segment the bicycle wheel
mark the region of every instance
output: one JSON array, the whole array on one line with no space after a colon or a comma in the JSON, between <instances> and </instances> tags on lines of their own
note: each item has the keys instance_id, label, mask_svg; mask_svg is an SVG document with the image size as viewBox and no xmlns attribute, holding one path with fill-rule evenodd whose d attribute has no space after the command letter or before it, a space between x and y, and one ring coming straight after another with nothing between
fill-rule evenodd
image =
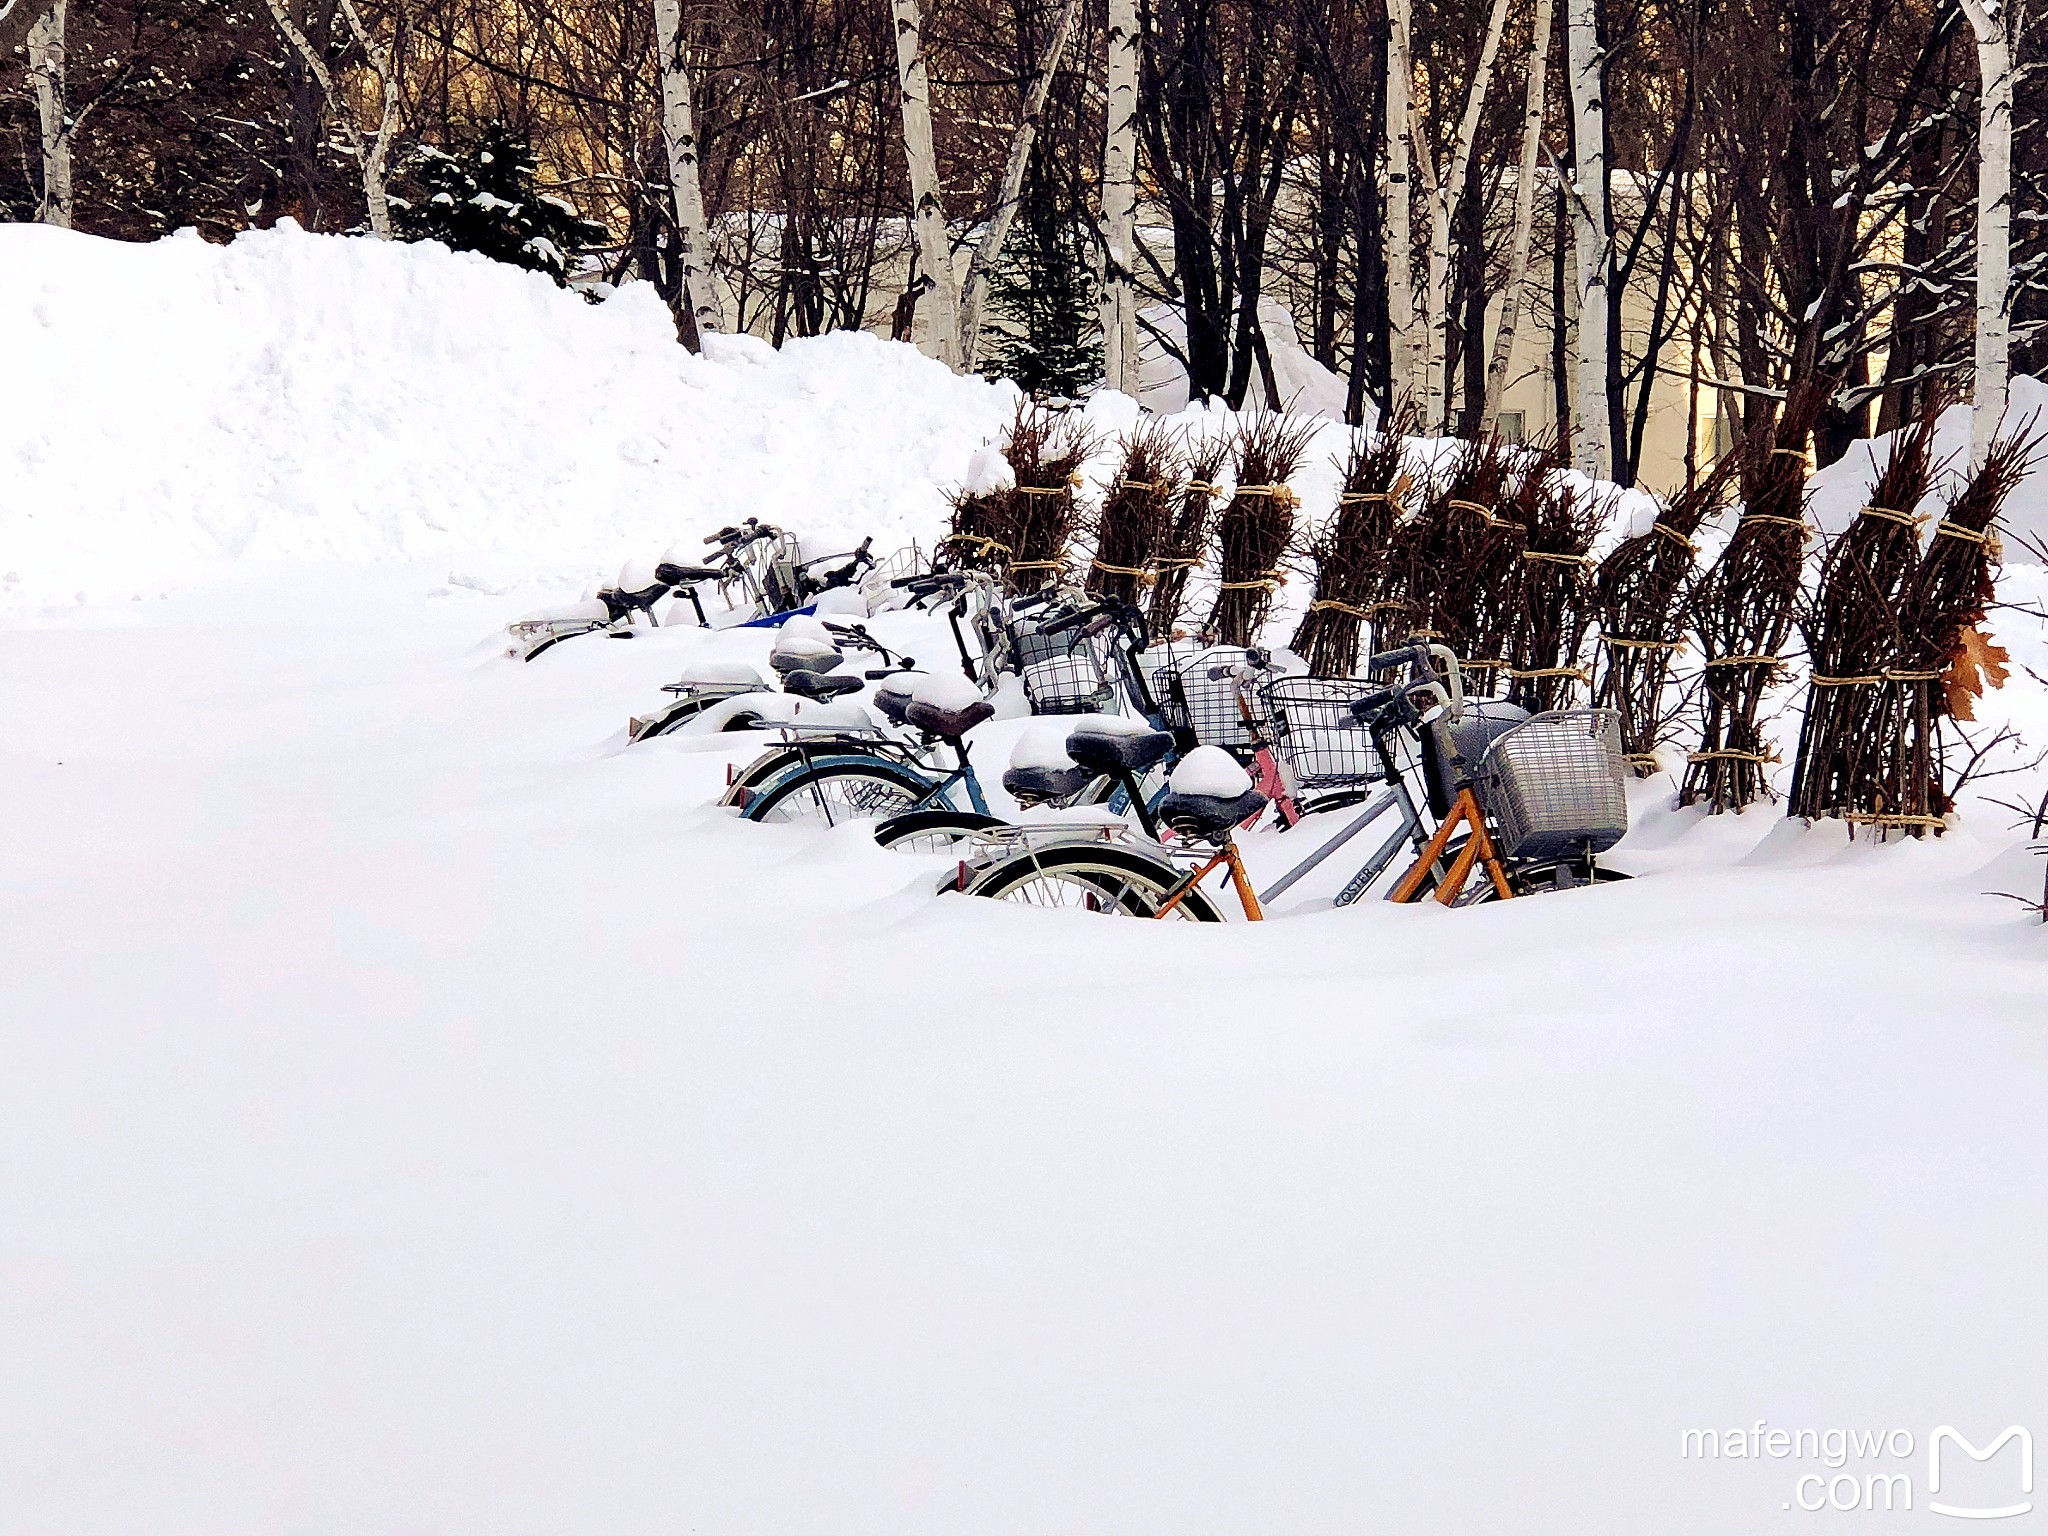
<instances>
[{"instance_id":1,"label":"bicycle wheel","mask_svg":"<svg viewBox=\"0 0 2048 1536\"><path fill-rule=\"evenodd\" d=\"M836 824L893 817L919 807L931 793L932 785L908 769L883 759L818 764L792 773L752 798L744 813L746 819L759 822Z\"/></svg>"},{"instance_id":2,"label":"bicycle wheel","mask_svg":"<svg viewBox=\"0 0 2048 1536\"><path fill-rule=\"evenodd\" d=\"M1072 844L1024 850L988 868L969 884L966 893L1036 906L1151 919L1182 877L1182 872L1168 861L1110 845ZM1167 917L1184 921L1222 922L1222 914L1204 892L1191 890Z\"/></svg>"},{"instance_id":3,"label":"bicycle wheel","mask_svg":"<svg viewBox=\"0 0 2048 1536\"><path fill-rule=\"evenodd\" d=\"M1589 885L1621 882L1633 878L1626 873L1596 864L1565 863L1523 868L1509 867L1509 882L1516 897L1535 895L1583 888ZM1475 871L1475 879L1469 883L1456 904L1461 907L1489 903L1500 899L1491 882L1483 878L1483 871Z\"/></svg>"},{"instance_id":4,"label":"bicycle wheel","mask_svg":"<svg viewBox=\"0 0 2048 1536\"><path fill-rule=\"evenodd\" d=\"M874 835L878 845L898 851L914 853L949 853L976 834L1003 825L999 818L981 813L944 810L919 810L885 820L876 827Z\"/></svg>"}]
</instances>

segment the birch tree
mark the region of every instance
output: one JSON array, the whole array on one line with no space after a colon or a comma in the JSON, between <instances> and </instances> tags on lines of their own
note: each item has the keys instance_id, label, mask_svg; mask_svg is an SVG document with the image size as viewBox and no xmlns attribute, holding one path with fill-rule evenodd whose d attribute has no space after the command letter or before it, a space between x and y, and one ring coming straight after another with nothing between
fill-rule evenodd
<instances>
[{"instance_id":1,"label":"birch tree","mask_svg":"<svg viewBox=\"0 0 2048 1536\"><path fill-rule=\"evenodd\" d=\"M406 13L401 9L395 14L390 45L379 44L371 35L352 0L338 0L338 8L379 85L380 118L373 133L365 136L352 105L338 93L336 83L321 53L287 12L282 0L266 0L273 21L318 84L328 113L340 124L352 155L359 163L369 227L374 238L392 238L387 179L387 160L399 119L400 93L394 55L404 40Z\"/></svg>"},{"instance_id":2,"label":"birch tree","mask_svg":"<svg viewBox=\"0 0 2048 1536\"><path fill-rule=\"evenodd\" d=\"M1392 391L1419 400L1425 392L1423 336L1417 331L1413 287L1411 171L1414 158L1409 0L1388 0L1389 36L1386 86L1388 181L1385 237L1389 323L1392 334Z\"/></svg>"},{"instance_id":3,"label":"birch tree","mask_svg":"<svg viewBox=\"0 0 2048 1536\"><path fill-rule=\"evenodd\" d=\"M1488 367L1482 418L1482 430L1494 430L1511 368L1531 250L1537 185L1537 172L1545 115L1548 55L1556 0L1536 0L1525 92L1524 130L1518 166L1512 229L1503 302Z\"/></svg>"},{"instance_id":4,"label":"birch tree","mask_svg":"<svg viewBox=\"0 0 2048 1536\"><path fill-rule=\"evenodd\" d=\"M2008 28L2021 11L2017 4L1998 5L1996 0L1961 0L1975 37L1981 77L1977 201L1975 334L1971 466L1982 467L2005 413L2009 386L2011 173L2016 27Z\"/></svg>"},{"instance_id":5,"label":"birch tree","mask_svg":"<svg viewBox=\"0 0 2048 1536\"><path fill-rule=\"evenodd\" d=\"M75 126L69 112L66 72L65 39L68 0L59 0L31 27L27 38L29 67L38 109L42 170L42 197L38 217L45 224L70 229L73 221L72 145Z\"/></svg>"},{"instance_id":6,"label":"birch tree","mask_svg":"<svg viewBox=\"0 0 2048 1536\"><path fill-rule=\"evenodd\" d=\"M1454 143L1448 176L1433 186L1428 267L1429 296L1427 419L1433 427L1447 422L1450 295L1451 237L1454 204L1464 193L1481 116L1505 25L1508 0L1493 0L1489 20Z\"/></svg>"},{"instance_id":7,"label":"birch tree","mask_svg":"<svg viewBox=\"0 0 2048 1536\"><path fill-rule=\"evenodd\" d=\"M1106 380L1109 386L1135 398L1139 388L1138 370L1139 350L1135 285L1137 116L1139 109L1139 17L1137 0L1108 0L1107 37L1106 115L1102 202L1105 256L1100 306Z\"/></svg>"},{"instance_id":8,"label":"birch tree","mask_svg":"<svg viewBox=\"0 0 2048 1536\"><path fill-rule=\"evenodd\" d=\"M971 259L961 295L959 357L962 371L972 371L976 364L982 325L982 311L990 271L1000 257L1020 201L1024 180L1050 90L1078 16L1079 0L1064 0L1051 40L1026 88L1022 117L1012 137L995 205L981 240Z\"/></svg>"},{"instance_id":9,"label":"birch tree","mask_svg":"<svg viewBox=\"0 0 2048 1536\"><path fill-rule=\"evenodd\" d=\"M1609 463L1607 377L1610 254L1607 205L1606 112L1603 83L1603 55L1598 34L1598 0L1568 0L1567 23L1568 70L1574 118L1574 152L1571 201L1575 235L1578 299L1578 324L1574 371L1574 464L1591 478L1605 478Z\"/></svg>"},{"instance_id":10,"label":"birch tree","mask_svg":"<svg viewBox=\"0 0 2048 1536\"><path fill-rule=\"evenodd\" d=\"M30 33L52 8L51 0L8 0L0 5L0 63L6 63L27 41Z\"/></svg>"},{"instance_id":11,"label":"birch tree","mask_svg":"<svg viewBox=\"0 0 2048 1536\"><path fill-rule=\"evenodd\" d=\"M933 142L929 78L922 36L922 18L917 0L891 0L897 48L901 118L914 216L914 231L921 264L927 317L925 351L954 369L959 365L958 297Z\"/></svg>"},{"instance_id":12,"label":"birch tree","mask_svg":"<svg viewBox=\"0 0 2048 1536\"><path fill-rule=\"evenodd\" d=\"M709 235L701 184L693 102L687 66L680 0L653 0L659 58L663 135L677 237L675 315L679 338L693 352L701 351L703 334L722 329L722 318L708 263Z\"/></svg>"}]
</instances>

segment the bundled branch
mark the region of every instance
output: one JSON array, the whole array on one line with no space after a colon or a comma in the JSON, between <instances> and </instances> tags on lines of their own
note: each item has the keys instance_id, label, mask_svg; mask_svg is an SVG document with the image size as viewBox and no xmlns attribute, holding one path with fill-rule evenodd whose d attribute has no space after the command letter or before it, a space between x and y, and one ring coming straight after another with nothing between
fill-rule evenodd
<instances>
[{"instance_id":1,"label":"bundled branch","mask_svg":"<svg viewBox=\"0 0 2048 1536\"><path fill-rule=\"evenodd\" d=\"M1255 643L1271 610L1274 593L1284 579L1283 564L1296 524L1297 498L1285 482L1300 466L1317 425L1314 420L1298 421L1279 413L1260 413L1241 424L1234 442L1236 487L1217 524L1221 561L1218 593L1205 630L1218 643L1243 646Z\"/></svg>"},{"instance_id":2,"label":"bundled branch","mask_svg":"<svg viewBox=\"0 0 2048 1536\"><path fill-rule=\"evenodd\" d=\"M1830 385L1818 378L1792 387L1772 429L1759 433L1744 469L1746 504L1724 551L1695 588L1688 618L1701 644L1703 716L1699 748L1690 754L1680 804L1706 803L1713 811L1738 811L1769 793L1761 716L1764 695L1783 664L1782 649L1790 634L1810 526L1805 522L1806 444Z\"/></svg>"},{"instance_id":3,"label":"bundled branch","mask_svg":"<svg viewBox=\"0 0 2048 1536\"><path fill-rule=\"evenodd\" d=\"M934 558L953 568L1002 570L1013 551L1012 500L1006 490L971 491L962 489L953 496L949 533L938 545Z\"/></svg>"},{"instance_id":4,"label":"bundled branch","mask_svg":"<svg viewBox=\"0 0 2048 1536\"><path fill-rule=\"evenodd\" d=\"M1164 425L1153 419L1122 438L1119 467L1093 525L1095 548L1086 583L1087 590L1100 597L1134 604L1157 575L1153 564L1172 531L1176 490L1181 472L1177 439Z\"/></svg>"},{"instance_id":5,"label":"bundled branch","mask_svg":"<svg viewBox=\"0 0 2048 1536\"><path fill-rule=\"evenodd\" d=\"M1899 719L1900 599L1920 564L1921 505L1934 476L1933 443L1939 405L1931 403L1919 419L1896 435L1891 456L1854 523L1828 548L1818 580L1797 616L1812 670L1789 799L1789 812L1807 819L1844 814L1854 823L1896 812L1886 780Z\"/></svg>"},{"instance_id":6,"label":"bundled branch","mask_svg":"<svg viewBox=\"0 0 2048 1536\"><path fill-rule=\"evenodd\" d=\"M1229 454L1229 443L1222 439L1199 439L1188 448L1187 475L1152 560L1154 577L1146 619L1152 634L1163 639L1176 634L1191 576L1206 564L1214 530L1219 477Z\"/></svg>"},{"instance_id":7,"label":"bundled branch","mask_svg":"<svg viewBox=\"0 0 2048 1536\"><path fill-rule=\"evenodd\" d=\"M1515 498L1518 509L1526 509L1521 528L1521 542L1504 588L1509 598L1505 613L1511 701L1535 712L1565 708L1574 702L1578 685L1591 683L1590 672L1580 664L1580 654L1594 609L1590 578L1596 562L1589 551L1606 519L1606 506L1596 497L1579 495L1554 462L1546 459L1529 466L1521 480L1527 491Z\"/></svg>"},{"instance_id":8,"label":"bundled branch","mask_svg":"<svg viewBox=\"0 0 2048 1536\"><path fill-rule=\"evenodd\" d=\"M1657 769L1656 755L1677 710L1666 701L1674 660L1685 644L1685 603L1697 553L1692 537L1706 518L1721 506L1742 460L1735 454L1723 455L1708 475L1669 500L1648 530L1623 540L1600 564L1593 577L1593 603L1600 625L1599 647L1602 663L1593 702L1619 714L1624 754L1638 775L1647 776Z\"/></svg>"},{"instance_id":9,"label":"bundled branch","mask_svg":"<svg viewBox=\"0 0 2048 1536\"><path fill-rule=\"evenodd\" d=\"M1009 502L1007 580L1012 593L1028 593L1058 580L1065 567L1068 547L1076 525L1075 493L1082 464L1091 448L1089 435L1076 415L1053 411L1035 402L1021 403L1004 450L1015 476L1015 485L1001 494Z\"/></svg>"},{"instance_id":10,"label":"bundled branch","mask_svg":"<svg viewBox=\"0 0 2048 1536\"><path fill-rule=\"evenodd\" d=\"M1884 809L1860 818L1881 827L1901 827L1916 835L1942 824L1959 785L1948 777L1946 721L1972 721L1974 699L2005 681L2007 654L1986 637L1981 626L1994 596L1994 577L2002 556L1996 529L1998 513L2030 469L2039 442L2031 435L2017 434L1998 439L1937 523L1927 549L1900 597L1898 661L1889 671L1888 702L1893 714L1885 730L1892 749L1884 777Z\"/></svg>"},{"instance_id":11,"label":"bundled branch","mask_svg":"<svg viewBox=\"0 0 2048 1536\"><path fill-rule=\"evenodd\" d=\"M1480 443L1461 443L1451 450L1448 470L1434 478L1432 491L1412 518L1397 529L1392 558L1406 635L1440 640L1457 652L1466 667L1469 691L1486 693L1507 664L1500 652L1508 629L1508 578L1524 536L1507 494L1515 466L1515 453L1494 437Z\"/></svg>"},{"instance_id":12,"label":"bundled branch","mask_svg":"<svg viewBox=\"0 0 2048 1536\"><path fill-rule=\"evenodd\" d=\"M1315 591L1291 644L1315 676L1350 676L1358 666L1362 629L1388 611L1387 585L1395 530L1402 513L1401 496L1408 484L1404 471L1403 437L1406 423L1398 421L1377 435L1355 437L1345 460L1337 508L1309 546L1315 573Z\"/></svg>"}]
</instances>

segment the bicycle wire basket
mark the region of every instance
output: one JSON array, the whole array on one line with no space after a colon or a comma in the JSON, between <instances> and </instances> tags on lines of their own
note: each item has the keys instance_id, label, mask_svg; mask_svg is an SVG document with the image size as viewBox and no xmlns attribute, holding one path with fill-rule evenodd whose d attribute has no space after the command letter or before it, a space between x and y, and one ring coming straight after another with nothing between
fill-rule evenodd
<instances>
[{"instance_id":1,"label":"bicycle wire basket","mask_svg":"<svg viewBox=\"0 0 2048 1536\"><path fill-rule=\"evenodd\" d=\"M1025 624L1011 624L1009 637L1012 662L1020 676L1033 714L1047 715L1115 712L1118 691L1096 643L1076 627L1051 633Z\"/></svg>"},{"instance_id":2,"label":"bicycle wire basket","mask_svg":"<svg viewBox=\"0 0 2048 1536\"><path fill-rule=\"evenodd\" d=\"M1190 652L1176 652L1169 645L1152 673L1152 689L1166 728L1191 737L1196 744L1218 746L1238 752L1249 752L1260 743L1240 704L1237 669L1247 664L1248 653L1243 647L1213 646Z\"/></svg>"},{"instance_id":3,"label":"bicycle wire basket","mask_svg":"<svg viewBox=\"0 0 2048 1536\"><path fill-rule=\"evenodd\" d=\"M1603 852L1620 840L1628 828L1625 769L1617 711L1595 708L1541 713L1499 735L1487 748L1474 775L1475 789L1498 826L1497 844L1503 856L1538 862Z\"/></svg>"},{"instance_id":4,"label":"bicycle wire basket","mask_svg":"<svg viewBox=\"0 0 2048 1536\"><path fill-rule=\"evenodd\" d=\"M1353 718L1351 701L1375 690L1377 684L1359 679L1286 676L1269 680L1259 691L1265 701L1273 751L1297 796L1364 783L1384 776L1384 769L1369 731Z\"/></svg>"}]
</instances>

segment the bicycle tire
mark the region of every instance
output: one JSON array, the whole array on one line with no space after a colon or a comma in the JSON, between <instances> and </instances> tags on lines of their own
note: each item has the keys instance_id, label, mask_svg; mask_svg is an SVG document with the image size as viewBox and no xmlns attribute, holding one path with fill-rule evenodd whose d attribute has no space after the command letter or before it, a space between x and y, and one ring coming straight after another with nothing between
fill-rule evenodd
<instances>
[{"instance_id":1,"label":"bicycle tire","mask_svg":"<svg viewBox=\"0 0 2048 1536\"><path fill-rule=\"evenodd\" d=\"M1632 875L1596 864L1589 871L1579 870L1573 884L1561 887L1554 882L1556 866L1550 865L1530 870L1508 868L1509 882L1517 898L1630 880ZM1474 879L1479 888L1475 891L1470 883L1456 904L1461 907L1496 902L1501 899L1482 870L1474 869ZM1544 875L1554 876L1550 881L1541 880Z\"/></svg>"},{"instance_id":2,"label":"bicycle tire","mask_svg":"<svg viewBox=\"0 0 2048 1536\"><path fill-rule=\"evenodd\" d=\"M822 763L792 772L748 801L743 818L757 822L822 822L828 825L888 818L919 808L931 795L935 784L891 761L873 758Z\"/></svg>"},{"instance_id":3,"label":"bicycle tire","mask_svg":"<svg viewBox=\"0 0 2048 1536\"><path fill-rule=\"evenodd\" d=\"M986 868L967 885L965 893L1030 905L1151 919L1183 877L1183 872L1167 861L1126 848L1088 843L1075 843L1020 851ZM1223 922L1222 913L1200 889L1190 891L1168 917L1196 922Z\"/></svg>"},{"instance_id":4,"label":"bicycle tire","mask_svg":"<svg viewBox=\"0 0 2048 1536\"><path fill-rule=\"evenodd\" d=\"M976 834L1004 825L1001 819L984 813L937 809L914 811L887 819L876 826L874 834L877 845L897 851L913 853L949 853Z\"/></svg>"},{"instance_id":5,"label":"bicycle tire","mask_svg":"<svg viewBox=\"0 0 2048 1536\"><path fill-rule=\"evenodd\" d=\"M734 774L721 797L720 805L745 809L757 795L768 792L783 775L817 761L821 751L828 750L828 743L814 742L804 746L782 743L769 746ZM845 743L836 748L838 752L866 758L868 754L860 743Z\"/></svg>"},{"instance_id":6,"label":"bicycle tire","mask_svg":"<svg viewBox=\"0 0 2048 1536\"><path fill-rule=\"evenodd\" d=\"M697 717L707 708L710 701L703 699L686 699L668 706L655 717L652 723L637 736L631 738L636 742L654 739Z\"/></svg>"}]
</instances>

